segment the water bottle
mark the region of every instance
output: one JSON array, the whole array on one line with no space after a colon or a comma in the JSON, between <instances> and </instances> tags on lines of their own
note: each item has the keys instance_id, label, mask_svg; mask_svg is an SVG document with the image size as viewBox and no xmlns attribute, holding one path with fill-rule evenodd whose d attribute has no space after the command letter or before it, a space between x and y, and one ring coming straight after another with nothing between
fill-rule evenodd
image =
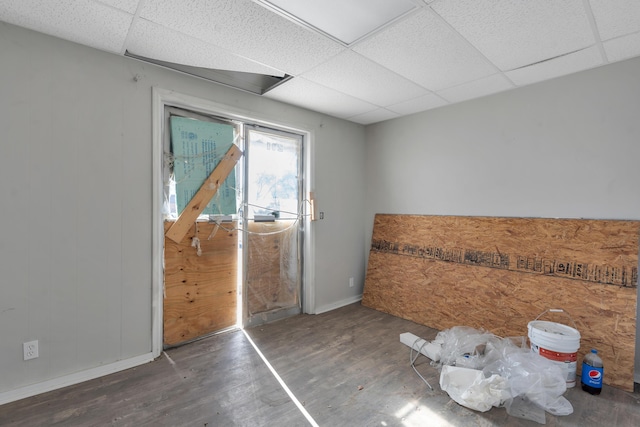
<instances>
[{"instance_id":1,"label":"water bottle","mask_svg":"<svg viewBox=\"0 0 640 427\"><path fill-rule=\"evenodd\" d=\"M591 353L586 354L583 360L581 378L582 389L593 395L599 395L602 389L602 383L604 371L602 359L597 354L597 350L592 348Z\"/></svg>"}]
</instances>

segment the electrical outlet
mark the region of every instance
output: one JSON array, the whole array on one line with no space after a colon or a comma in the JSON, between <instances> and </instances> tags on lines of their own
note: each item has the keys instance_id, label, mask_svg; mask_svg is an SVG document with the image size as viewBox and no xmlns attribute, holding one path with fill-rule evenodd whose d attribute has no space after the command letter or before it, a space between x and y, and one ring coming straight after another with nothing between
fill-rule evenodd
<instances>
[{"instance_id":1,"label":"electrical outlet","mask_svg":"<svg viewBox=\"0 0 640 427\"><path fill-rule=\"evenodd\" d=\"M349 287L351 287L349 288L354 287L354 279L355 278L351 277L349 279Z\"/></svg>"},{"instance_id":2,"label":"electrical outlet","mask_svg":"<svg viewBox=\"0 0 640 427\"><path fill-rule=\"evenodd\" d=\"M24 359L25 361L39 357L39 353L38 342L37 340L33 341L23 343L23 351Z\"/></svg>"}]
</instances>

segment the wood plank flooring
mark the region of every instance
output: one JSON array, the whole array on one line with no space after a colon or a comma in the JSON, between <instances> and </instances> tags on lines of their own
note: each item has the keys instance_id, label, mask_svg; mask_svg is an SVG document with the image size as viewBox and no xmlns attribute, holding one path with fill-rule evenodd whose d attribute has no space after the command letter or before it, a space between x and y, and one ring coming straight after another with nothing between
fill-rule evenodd
<instances>
[{"instance_id":1,"label":"wood plank flooring","mask_svg":"<svg viewBox=\"0 0 640 427\"><path fill-rule=\"evenodd\" d=\"M504 408L494 408L484 413L469 410L455 403L438 386L439 373L426 358L418 359L417 368L435 389L430 391L409 365L409 348L399 342L399 333L410 332L428 340L433 339L438 331L355 304L319 315L302 315L250 329L246 331L298 400L320 426L535 426L539 424L509 416ZM0 406L0 426L306 426L310 424L271 373L242 331L232 331L169 350L154 362L81 384ZM605 386L600 396L592 396L578 388L568 390L565 395L574 407L574 414L563 417L547 416L546 426L640 426L640 395Z\"/></svg>"}]
</instances>

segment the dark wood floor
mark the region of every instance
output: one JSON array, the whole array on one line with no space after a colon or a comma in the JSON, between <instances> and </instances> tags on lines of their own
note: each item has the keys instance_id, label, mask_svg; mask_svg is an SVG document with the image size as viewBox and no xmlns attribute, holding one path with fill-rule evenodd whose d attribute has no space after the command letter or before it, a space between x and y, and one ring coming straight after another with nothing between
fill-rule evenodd
<instances>
[{"instance_id":1,"label":"dark wood floor","mask_svg":"<svg viewBox=\"0 0 640 427\"><path fill-rule=\"evenodd\" d=\"M494 408L482 414L457 405L438 386L439 373L425 357L418 360L418 369L435 388L431 392L409 366L409 349L399 342L399 333L410 332L428 340L435 338L435 330L363 307L358 303L319 315L301 315L246 331L305 409L319 426L535 426L540 424L508 416L504 408ZM233 331L169 350L154 362L92 381L0 406L0 426L306 426L310 424L269 370L242 331ZM577 388L568 390L565 395L574 407L574 414L563 417L547 416L547 426L640 426L640 395L605 386L600 396L592 396Z\"/></svg>"}]
</instances>

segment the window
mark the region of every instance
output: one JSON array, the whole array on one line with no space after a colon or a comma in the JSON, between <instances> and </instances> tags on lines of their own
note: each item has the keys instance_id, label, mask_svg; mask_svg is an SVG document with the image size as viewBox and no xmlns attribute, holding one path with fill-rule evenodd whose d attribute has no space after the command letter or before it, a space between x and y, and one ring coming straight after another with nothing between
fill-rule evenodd
<instances>
[{"instance_id":1,"label":"window","mask_svg":"<svg viewBox=\"0 0 640 427\"><path fill-rule=\"evenodd\" d=\"M165 218L176 219L232 145L239 140L239 125L232 122L174 108L168 108L166 114L168 129L165 144ZM236 191L237 173L232 172L203 211L201 216L218 215L237 215L238 197Z\"/></svg>"}]
</instances>

